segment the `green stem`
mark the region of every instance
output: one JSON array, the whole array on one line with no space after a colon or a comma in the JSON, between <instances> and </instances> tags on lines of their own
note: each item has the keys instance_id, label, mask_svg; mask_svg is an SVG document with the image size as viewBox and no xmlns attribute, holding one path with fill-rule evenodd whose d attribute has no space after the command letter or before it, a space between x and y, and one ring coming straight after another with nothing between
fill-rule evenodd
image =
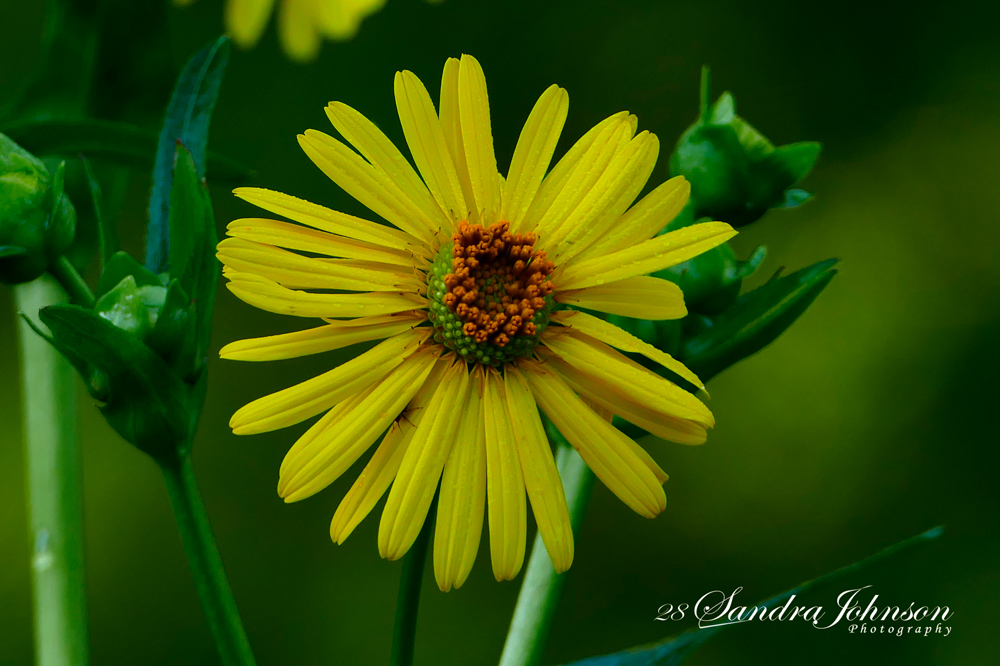
<instances>
[{"instance_id":1,"label":"green stem","mask_svg":"<svg viewBox=\"0 0 1000 666\"><path fill-rule=\"evenodd\" d=\"M69 363L44 339L36 334L25 321L19 321L19 338L23 389L22 404L26 452L28 526L33 549L31 563L36 661L37 666L78 666L87 664L87 623L84 568L80 460L75 428L74 372ZM65 296L57 283L48 275L13 288L17 310L34 317L40 308L64 300Z\"/></svg>"},{"instance_id":2,"label":"green stem","mask_svg":"<svg viewBox=\"0 0 1000 666\"><path fill-rule=\"evenodd\" d=\"M536 534L527 568L516 605L499 666L534 666L540 663L566 576L555 572L541 538ZM578 533L593 486L593 474L578 454L550 424L546 423L550 438L556 442L556 460L566 495L574 536Z\"/></svg>"},{"instance_id":3,"label":"green stem","mask_svg":"<svg viewBox=\"0 0 1000 666\"><path fill-rule=\"evenodd\" d=\"M200 600L222 661L225 666L253 666L255 661L238 612L222 563L200 493L198 489L189 457L183 454L178 460L160 464Z\"/></svg>"},{"instance_id":4,"label":"green stem","mask_svg":"<svg viewBox=\"0 0 1000 666\"><path fill-rule=\"evenodd\" d=\"M49 268L49 272L56 278L67 293L73 303L89 309L94 307L95 297L87 284L66 256L60 256Z\"/></svg>"},{"instance_id":5,"label":"green stem","mask_svg":"<svg viewBox=\"0 0 1000 666\"><path fill-rule=\"evenodd\" d=\"M390 666L411 666L413 662L417 619L421 587L426 559L430 541L431 528L435 517L434 505L432 505L419 535L403 559L403 565L398 592Z\"/></svg>"}]
</instances>

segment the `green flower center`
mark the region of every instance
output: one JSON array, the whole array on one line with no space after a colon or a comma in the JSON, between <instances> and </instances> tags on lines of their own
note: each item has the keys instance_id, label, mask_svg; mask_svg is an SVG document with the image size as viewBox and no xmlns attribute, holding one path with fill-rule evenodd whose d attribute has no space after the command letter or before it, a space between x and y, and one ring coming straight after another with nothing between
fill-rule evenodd
<instances>
[{"instance_id":1,"label":"green flower center","mask_svg":"<svg viewBox=\"0 0 1000 666\"><path fill-rule=\"evenodd\" d=\"M534 249L537 237L534 233L512 234L507 222L499 222L487 228L462 221L450 244L445 244L437 254L427 275L430 306L429 318L434 329L434 340L456 352L468 362L499 366L526 355L538 344L539 336L548 324L554 304L553 286L549 278L554 268L554 263L546 259L545 253Z\"/></svg>"}]
</instances>

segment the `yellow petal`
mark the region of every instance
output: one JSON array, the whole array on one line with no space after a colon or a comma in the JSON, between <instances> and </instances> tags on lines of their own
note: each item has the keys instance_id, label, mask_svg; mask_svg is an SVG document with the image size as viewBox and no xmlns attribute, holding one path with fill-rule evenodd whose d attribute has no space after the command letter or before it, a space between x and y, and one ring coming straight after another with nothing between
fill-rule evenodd
<instances>
[{"instance_id":1,"label":"yellow petal","mask_svg":"<svg viewBox=\"0 0 1000 666\"><path fill-rule=\"evenodd\" d=\"M358 343L390 337L409 330L425 320L425 316L420 310L384 316L368 317L343 321L334 321L322 326L290 333L236 341L225 346L220 352L220 357L229 360L254 361L267 361L294 358L330 351Z\"/></svg>"},{"instance_id":2,"label":"yellow petal","mask_svg":"<svg viewBox=\"0 0 1000 666\"><path fill-rule=\"evenodd\" d=\"M266 311L293 316L308 317L349 318L392 314L426 306L426 298L410 293L377 292L344 294L314 293L288 289L265 277L248 273L230 271L226 275L231 281L226 286L232 293L245 302Z\"/></svg>"},{"instance_id":3,"label":"yellow petal","mask_svg":"<svg viewBox=\"0 0 1000 666\"><path fill-rule=\"evenodd\" d=\"M394 87L397 110L405 137L416 164L428 187L443 211L449 214L451 221L466 220L469 212L454 161L447 145L442 124L437 115L428 92L418 77L408 70L396 74Z\"/></svg>"},{"instance_id":4,"label":"yellow petal","mask_svg":"<svg viewBox=\"0 0 1000 666\"><path fill-rule=\"evenodd\" d=\"M622 351L641 354L659 364L703 390L704 385L698 377L685 366L668 354L645 342L611 323L583 312L571 311L553 312L552 320L576 330Z\"/></svg>"},{"instance_id":5,"label":"yellow petal","mask_svg":"<svg viewBox=\"0 0 1000 666\"><path fill-rule=\"evenodd\" d=\"M310 159L332 180L346 192L368 208L411 236L426 242L431 238L432 232L441 223L434 220L406 195L386 176L345 145L332 137L316 130L308 130L303 134L298 136L299 144Z\"/></svg>"},{"instance_id":6,"label":"yellow petal","mask_svg":"<svg viewBox=\"0 0 1000 666\"><path fill-rule=\"evenodd\" d=\"M653 320L677 319L686 316L687 311L680 288L675 284L667 280L650 276L637 276L605 284L587 287L582 289L558 290L555 294L555 301L593 310L625 316Z\"/></svg>"},{"instance_id":7,"label":"yellow petal","mask_svg":"<svg viewBox=\"0 0 1000 666\"><path fill-rule=\"evenodd\" d=\"M420 208L438 226L449 223L451 219L446 217L429 192L427 187L393 143L374 124L358 111L340 102L331 102L326 109L326 113L334 126L382 175L397 186L406 197Z\"/></svg>"},{"instance_id":8,"label":"yellow petal","mask_svg":"<svg viewBox=\"0 0 1000 666\"><path fill-rule=\"evenodd\" d=\"M458 101L462 146L473 196L466 199L475 219L487 226L497 221L500 208L500 195L490 118L490 111L485 76L479 63L474 57L463 54L459 63L458 82Z\"/></svg>"},{"instance_id":9,"label":"yellow petal","mask_svg":"<svg viewBox=\"0 0 1000 666\"><path fill-rule=\"evenodd\" d=\"M309 3L298 0L282 0L278 20L278 32L283 50L290 59L299 62L308 62L315 59L319 52L321 44L321 38Z\"/></svg>"},{"instance_id":10,"label":"yellow petal","mask_svg":"<svg viewBox=\"0 0 1000 666\"><path fill-rule=\"evenodd\" d=\"M555 248L555 257L562 263L569 262L604 236L618 221L621 215L634 200L645 185L658 157L659 143L656 136L647 132L642 132L614 157L607 169L560 228L562 238L549 241L560 244Z\"/></svg>"},{"instance_id":11,"label":"yellow petal","mask_svg":"<svg viewBox=\"0 0 1000 666\"><path fill-rule=\"evenodd\" d=\"M685 206L690 196L690 183L682 176L677 176L661 184L624 213L611 229L579 255L580 259L609 254L638 244L653 237L668 225Z\"/></svg>"},{"instance_id":12,"label":"yellow petal","mask_svg":"<svg viewBox=\"0 0 1000 666\"><path fill-rule=\"evenodd\" d=\"M420 387L413 399L392 425L375 453L339 505L331 523L331 538L340 545L369 513L388 489L397 473L403 457L416 429L426 412L426 407L437 387L444 370L451 364L439 358L430 374Z\"/></svg>"},{"instance_id":13,"label":"yellow petal","mask_svg":"<svg viewBox=\"0 0 1000 666\"><path fill-rule=\"evenodd\" d=\"M605 233L638 194L653 168L659 149L659 142L654 134L642 132L616 152L603 170L590 172L598 177L584 189L580 198L567 201L565 217L546 237L546 246L552 248L552 255L562 263L566 263Z\"/></svg>"},{"instance_id":14,"label":"yellow petal","mask_svg":"<svg viewBox=\"0 0 1000 666\"><path fill-rule=\"evenodd\" d=\"M236 272L256 274L272 280L285 287L295 289L329 289L359 291L391 291L416 293L425 288L425 282L419 279L413 270L391 265L351 259L325 259L308 257L272 246L236 238L227 238L219 243L217 257L222 264Z\"/></svg>"},{"instance_id":15,"label":"yellow petal","mask_svg":"<svg viewBox=\"0 0 1000 666\"><path fill-rule=\"evenodd\" d=\"M634 246L603 256L597 256L570 263L559 278L559 284L564 289L579 289L608 283L661 270L690 259L732 238L737 232L728 224L721 222L708 222L693 225L667 233Z\"/></svg>"},{"instance_id":16,"label":"yellow petal","mask_svg":"<svg viewBox=\"0 0 1000 666\"><path fill-rule=\"evenodd\" d=\"M552 249L556 247L549 239L595 184L617 152L627 146L632 137L633 130L625 111L611 117L600 123L577 142L563 157L543 181L525 216L523 228L537 230L546 248Z\"/></svg>"},{"instance_id":17,"label":"yellow petal","mask_svg":"<svg viewBox=\"0 0 1000 666\"><path fill-rule=\"evenodd\" d=\"M673 418L648 408L631 399L623 393L584 373L557 357L545 357L546 364L558 373L574 391L601 408L599 412L616 415L658 437L673 442L690 445L704 444L708 436L705 427L689 420Z\"/></svg>"},{"instance_id":18,"label":"yellow petal","mask_svg":"<svg viewBox=\"0 0 1000 666\"><path fill-rule=\"evenodd\" d=\"M462 410L468 394L469 375L465 361L458 361L444 375L427 407L426 417L420 422L406 451L386 502L379 528L379 551L382 557L392 560L402 557L416 539L424 523L446 461L450 453L460 423Z\"/></svg>"},{"instance_id":19,"label":"yellow petal","mask_svg":"<svg viewBox=\"0 0 1000 666\"><path fill-rule=\"evenodd\" d=\"M230 222L227 226L227 236L283 248L334 257L357 259L390 264L412 269L415 260L410 252L391 249L375 244L335 235L291 223L260 218L243 218Z\"/></svg>"},{"instance_id":20,"label":"yellow petal","mask_svg":"<svg viewBox=\"0 0 1000 666\"><path fill-rule=\"evenodd\" d=\"M237 45L243 48L252 48L259 40L265 29L273 7L274 0L230 0L226 6L225 14L227 31Z\"/></svg>"},{"instance_id":21,"label":"yellow petal","mask_svg":"<svg viewBox=\"0 0 1000 666\"><path fill-rule=\"evenodd\" d=\"M416 241L413 237L399 230L339 212L283 193L260 188L243 187L235 189L232 194L270 212L329 233L398 250L406 250Z\"/></svg>"},{"instance_id":22,"label":"yellow petal","mask_svg":"<svg viewBox=\"0 0 1000 666\"><path fill-rule=\"evenodd\" d=\"M505 399L503 380L496 370L488 369L484 394L485 435L487 458L487 485L491 559L495 578L499 581L513 579L522 567L526 542L526 513L525 490L517 448Z\"/></svg>"},{"instance_id":23,"label":"yellow petal","mask_svg":"<svg viewBox=\"0 0 1000 666\"><path fill-rule=\"evenodd\" d=\"M411 330L383 342L361 355L335 368L309 380L249 403L234 414L229 423L235 434L251 434L270 431L298 423L332 407L346 398L370 386L388 373L416 350L426 337L426 331Z\"/></svg>"},{"instance_id":24,"label":"yellow petal","mask_svg":"<svg viewBox=\"0 0 1000 666\"><path fill-rule=\"evenodd\" d=\"M556 572L560 573L570 568L574 555L574 540L563 486L533 397L524 374L511 366L505 370L505 387L507 406L521 467L524 483L541 537Z\"/></svg>"},{"instance_id":25,"label":"yellow petal","mask_svg":"<svg viewBox=\"0 0 1000 666\"><path fill-rule=\"evenodd\" d=\"M663 484L670 478L650 455L647 451L630 438L627 438L627 443L629 447L646 465L653 473L659 483ZM585 404L593 410L605 421L612 422L614 416L613 412L578 391L564 374L562 377L572 389L578 393Z\"/></svg>"},{"instance_id":26,"label":"yellow petal","mask_svg":"<svg viewBox=\"0 0 1000 666\"><path fill-rule=\"evenodd\" d=\"M602 418L585 404L555 372L536 362L530 361L523 364L532 390L539 405L600 480L617 496L631 508L644 517L653 518L666 507L665 495L657 477L629 444L630 439Z\"/></svg>"},{"instance_id":27,"label":"yellow petal","mask_svg":"<svg viewBox=\"0 0 1000 666\"><path fill-rule=\"evenodd\" d=\"M282 466L277 493L288 502L298 501L319 492L342 475L376 440L390 426L424 382L436 360L432 352L422 351L409 357L375 385L357 404L321 432L296 443L285 457L290 461Z\"/></svg>"},{"instance_id":28,"label":"yellow petal","mask_svg":"<svg viewBox=\"0 0 1000 666\"><path fill-rule=\"evenodd\" d=\"M568 113L568 92L553 83L539 98L525 123L515 148L502 197L501 219L510 222L512 231L520 231L520 225L541 184L550 163Z\"/></svg>"},{"instance_id":29,"label":"yellow petal","mask_svg":"<svg viewBox=\"0 0 1000 666\"><path fill-rule=\"evenodd\" d=\"M468 220L475 222L479 222L478 211L474 207L475 198L463 143L459 104L459 79L460 61L455 58L448 58L444 66L441 83L439 116L447 147L454 163L468 213Z\"/></svg>"},{"instance_id":30,"label":"yellow petal","mask_svg":"<svg viewBox=\"0 0 1000 666\"><path fill-rule=\"evenodd\" d=\"M463 407L462 419L455 442L444 469L441 483L434 537L434 574L439 587L444 592L461 587L471 570L477 554L482 534L486 494L486 473L485 427L483 410L484 392L484 376L481 366L477 366L470 379L471 386L467 402Z\"/></svg>"},{"instance_id":31,"label":"yellow petal","mask_svg":"<svg viewBox=\"0 0 1000 666\"><path fill-rule=\"evenodd\" d=\"M709 409L696 397L624 356L604 343L584 335L553 334L542 337L545 346L571 365L641 405L672 418L692 420L706 427L714 427L714 419Z\"/></svg>"}]
</instances>

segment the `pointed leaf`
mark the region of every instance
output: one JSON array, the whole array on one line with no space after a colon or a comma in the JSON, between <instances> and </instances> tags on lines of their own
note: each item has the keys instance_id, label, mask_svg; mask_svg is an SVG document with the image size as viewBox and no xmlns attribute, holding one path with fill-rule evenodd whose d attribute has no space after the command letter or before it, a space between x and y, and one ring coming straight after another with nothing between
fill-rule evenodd
<instances>
[{"instance_id":1,"label":"pointed leaf","mask_svg":"<svg viewBox=\"0 0 1000 666\"><path fill-rule=\"evenodd\" d=\"M178 280L181 288L190 295L195 306L195 362L200 362L207 353L209 341L211 317L218 275L218 261L215 256L217 241L213 212L207 188L197 174L192 154L182 145L178 145L173 187L171 191L170 232L170 274Z\"/></svg>"},{"instance_id":2,"label":"pointed leaf","mask_svg":"<svg viewBox=\"0 0 1000 666\"><path fill-rule=\"evenodd\" d=\"M804 179L812 169L820 155L822 143L809 141L784 145L779 147L765 157L764 162L772 169L778 170L789 179L788 186L792 185Z\"/></svg>"},{"instance_id":3,"label":"pointed leaf","mask_svg":"<svg viewBox=\"0 0 1000 666\"><path fill-rule=\"evenodd\" d=\"M217 100L223 73L229 56L229 40L224 35L191 58L180 75L168 108L163 128L159 136L149 211L149 224L147 233L146 266L157 274L165 270L169 254L170 234L169 230L170 204L176 142L180 141L190 150L199 177L204 177L207 138L211 114Z\"/></svg>"},{"instance_id":4,"label":"pointed leaf","mask_svg":"<svg viewBox=\"0 0 1000 666\"><path fill-rule=\"evenodd\" d=\"M832 268L837 259L829 259L784 277L773 279L762 286L740 297L734 305L718 316L710 319L711 326L702 332L687 339L682 345L679 356L684 363L702 379L706 380L771 343L801 315L838 272Z\"/></svg>"},{"instance_id":5,"label":"pointed leaf","mask_svg":"<svg viewBox=\"0 0 1000 666\"><path fill-rule=\"evenodd\" d=\"M805 190L792 188L785 191L785 200L777 207L783 209L789 209L796 208L804 204L813 199L813 195Z\"/></svg>"}]
</instances>

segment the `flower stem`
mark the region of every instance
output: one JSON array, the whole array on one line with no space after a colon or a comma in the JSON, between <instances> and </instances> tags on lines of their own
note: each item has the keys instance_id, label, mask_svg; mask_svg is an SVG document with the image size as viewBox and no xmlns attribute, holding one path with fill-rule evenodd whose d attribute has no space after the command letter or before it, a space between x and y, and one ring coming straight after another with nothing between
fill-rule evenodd
<instances>
[{"instance_id":1,"label":"flower stem","mask_svg":"<svg viewBox=\"0 0 1000 666\"><path fill-rule=\"evenodd\" d=\"M413 662L417 619L421 587L432 527L435 517L436 497L419 535L403 559L403 569L399 583L390 666L411 666Z\"/></svg>"},{"instance_id":2,"label":"flower stem","mask_svg":"<svg viewBox=\"0 0 1000 666\"><path fill-rule=\"evenodd\" d=\"M161 463L161 468L200 600L223 664L227 666L253 666L255 661L234 600L195 479L189 456L181 454L176 461Z\"/></svg>"},{"instance_id":3,"label":"flower stem","mask_svg":"<svg viewBox=\"0 0 1000 666\"><path fill-rule=\"evenodd\" d=\"M49 271L57 280L70 297L71 302L86 308L93 308L95 303L95 297L87 284L66 256L61 256L49 267Z\"/></svg>"},{"instance_id":4,"label":"flower stem","mask_svg":"<svg viewBox=\"0 0 1000 666\"><path fill-rule=\"evenodd\" d=\"M534 666L540 663L566 576L555 572L540 536L536 535L499 666ZM550 437L556 444L556 461L565 492L574 536L578 533L592 489L594 476L577 452L573 449L550 423L546 422Z\"/></svg>"},{"instance_id":5,"label":"flower stem","mask_svg":"<svg viewBox=\"0 0 1000 666\"><path fill-rule=\"evenodd\" d=\"M34 332L26 322L19 321L19 336L23 390L22 405L26 452L28 528L33 547L31 564L36 662L37 666L77 666L87 664L87 617L84 570L80 458L75 429L74 373L69 363L45 340ZM64 300L65 296L57 283L48 275L13 288L17 310L34 317L40 308Z\"/></svg>"}]
</instances>

